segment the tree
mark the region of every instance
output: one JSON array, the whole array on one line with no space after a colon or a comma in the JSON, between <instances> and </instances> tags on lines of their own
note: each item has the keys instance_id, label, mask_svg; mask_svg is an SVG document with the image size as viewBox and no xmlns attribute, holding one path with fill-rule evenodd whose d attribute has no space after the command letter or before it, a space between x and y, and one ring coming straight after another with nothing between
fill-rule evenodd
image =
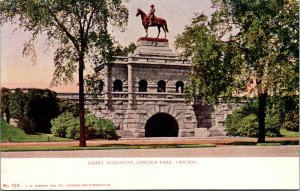
<instances>
[{"instance_id":1,"label":"tree","mask_svg":"<svg viewBox=\"0 0 300 191\"><path fill-rule=\"evenodd\" d=\"M26 112L24 114L27 118L33 121L36 126L35 128L31 128L35 131L33 132L44 133L50 133L51 123L50 124L51 119L57 117L59 114L59 109L57 101L56 93L48 89L31 89L33 90L28 90L28 92L24 94L27 98L27 102L25 108L26 108Z\"/></svg>"},{"instance_id":2,"label":"tree","mask_svg":"<svg viewBox=\"0 0 300 191\"><path fill-rule=\"evenodd\" d=\"M0 115L1 117L5 114L6 119L4 120L8 123L10 123L10 119L9 102L10 94L10 90L7 88L2 87L1 89L0 98L1 101L0 106Z\"/></svg>"},{"instance_id":3,"label":"tree","mask_svg":"<svg viewBox=\"0 0 300 191\"><path fill-rule=\"evenodd\" d=\"M15 119L18 119L25 115L26 115L26 113L28 102L27 96L25 94L21 89L17 88L18 89L15 89L13 93L10 94L9 99L9 108L10 116Z\"/></svg>"},{"instance_id":4,"label":"tree","mask_svg":"<svg viewBox=\"0 0 300 191\"><path fill-rule=\"evenodd\" d=\"M114 51L114 54L117 56L128 56L129 53L133 53L137 46L136 47L135 43L131 42L128 46L123 47L121 46L117 46Z\"/></svg>"},{"instance_id":5,"label":"tree","mask_svg":"<svg viewBox=\"0 0 300 191\"><path fill-rule=\"evenodd\" d=\"M86 146L84 110L84 81L83 72L85 68L85 63L98 63L103 61L112 59L112 41L107 29L108 22L122 30L128 19L128 11L122 3L122 0L108 0L104 1L94 0L4 0L0 2L0 14L1 24L8 22L14 23L18 20L19 25L26 30L32 32L32 37L29 42L25 44L23 54L32 56L33 60L35 56L34 45L37 36L42 33L47 34L49 42L56 50L54 58L55 70L52 85L56 85L62 82L67 83L73 80L73 74L78 68L79 86L79 105L80 127L80 137L79 146Z\"/></svg>"},{"instance_id":6,"label":"tree","mask_svg":"<svg viewBox=\"0 0 300 191\"><path fill-rule=\"evenodd\" d=\"M244 95L247 86L252 88L247 89L259 98L259 108L257 113L259 121L259 127L258 142L265 142L265 119L267 98L274 95L285 96L298 94L298 57L299 13L298 2L295 0L255 0L251 1L243 0L212 0L213 7L217 10L212 15L210 22L204 14L196 14L192 24L186 27L184 33L178 36L176 40L176 47L183 49L184 56L192 58L193 64L193 72L190 78L188 89L188 98L193 100L196 96L204 102L211 103L218 103L220 98L227 99Z\"/></svg>"}]
</instances>

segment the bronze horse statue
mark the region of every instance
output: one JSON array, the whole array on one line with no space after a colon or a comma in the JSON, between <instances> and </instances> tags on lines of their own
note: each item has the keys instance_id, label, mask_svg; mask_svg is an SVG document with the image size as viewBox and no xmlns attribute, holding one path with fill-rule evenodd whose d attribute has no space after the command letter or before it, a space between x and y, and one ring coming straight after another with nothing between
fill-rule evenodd
<instances>
[{"instance_id":1,"label":"bronze horse statue","mask_svg":"<svg viewBox=\"0 0 300 191\"><path fill-rule=\"evenodd\" d=\"M151 26L149 26L149 16L140 9L138 7L137 12L136 16L137 16L141 15L142 23L146 32L146 36L145 37L149 36L148 35L148 29L149 27L153 27L157 26L158 30L158 33L157 38L159 37L160 33L160 28L162 28L163 29L165 34L165 39L166 37L166 32L169 32L167 27L167 23L166 20L161 18L155 17L155 19Z\"/></svg>"}]
</instances>

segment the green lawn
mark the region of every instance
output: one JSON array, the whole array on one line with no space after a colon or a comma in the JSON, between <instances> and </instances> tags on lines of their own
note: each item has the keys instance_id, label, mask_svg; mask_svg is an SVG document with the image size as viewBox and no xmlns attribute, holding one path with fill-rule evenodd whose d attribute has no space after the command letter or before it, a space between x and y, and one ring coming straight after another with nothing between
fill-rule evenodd
<instances>
[{"instance_id":1,"label":"green lawn","mask_svg":"<svg viewBox=\"0 0 300 191\"><path fill-rule=\"evenodd\" d=\"M283 137L299 137L299 132L288 131L288 130L282 128L281 130L280 128L280 132Z\"/></svg>"},{"instance_id":2,"label":"green lawn","mask_svg":"<svg viewBox=\"0 0 300 191\"><path fill-rule=\"evenodd\" d=\"M22 130L18 128L6 123L2 120L1 121L1 142L36 142L55 141L69 141L70 139L56 137L51 134L43 134L29 135L25 134Z\"/></svg>"},{"instance_id":3,"label":"green lawn","mask_svg":"<svg viewBox=\"0 0 300 191\"><path fill-rule=\"evenodd\" d=\"M187 145L174 144L170 145L114 145L94 146L87 147L71 146L43 146L21 147L17 147L1 148L1 152L6 152L27 151L58 151L77 150L103 150L124 149L158 149L165 148L163 149L180 148L199 148L216 147L216 145L212 144L197 144Z\"/></svg>"}]
</instances>

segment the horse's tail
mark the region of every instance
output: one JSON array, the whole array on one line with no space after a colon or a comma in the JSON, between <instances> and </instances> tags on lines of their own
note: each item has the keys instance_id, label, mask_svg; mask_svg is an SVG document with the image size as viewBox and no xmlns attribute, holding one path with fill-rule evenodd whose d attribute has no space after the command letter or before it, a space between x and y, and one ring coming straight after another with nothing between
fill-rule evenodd
<instances>
[{"instance_id":1,"label":"horse's tail","mask_svg":"<svg viewBox=\"0 0 300 191\"><path fill-rule=\"evenodd\" d=\"M167 21L165 21L165 25L166 31L167 32L169 33L167 25Z\"/></svg>"}]
</instances>

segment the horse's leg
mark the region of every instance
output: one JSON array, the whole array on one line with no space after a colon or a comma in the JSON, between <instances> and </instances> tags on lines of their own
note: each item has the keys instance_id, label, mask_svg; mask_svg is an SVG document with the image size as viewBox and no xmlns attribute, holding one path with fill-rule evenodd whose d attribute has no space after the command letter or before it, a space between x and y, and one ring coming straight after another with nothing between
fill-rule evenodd
<instances>
[{"instance_id":1,"label":"horse's leg","mask_svg":"<svg viewBox=\"0 0 300 191\"><path fill-rule=\"evenodd\" d=\"M160 33L160 26L157 26L158 30L158 32L157 39L159 37Z\"/></svg>"},{"instance_id":2,"label":"horse's leg","mask_svg":"<svg viewBox=\"0 0 300 191\"><path fill-rule=\"evenodd\" d=\"M148 29L149 28L145 27L146 35L145 37L148 37Z\"/></svg>"},{"instance_id":3,"label":"horse's leg","mask_svg":"<svg viewBox=\"0 0 300 191\"><path fill-rule=\"evenodd\" d=\"M165 34L165 39L166 37L166 30L164 25L163 24L162 28Z\"/></svg>"}]
</instances>

